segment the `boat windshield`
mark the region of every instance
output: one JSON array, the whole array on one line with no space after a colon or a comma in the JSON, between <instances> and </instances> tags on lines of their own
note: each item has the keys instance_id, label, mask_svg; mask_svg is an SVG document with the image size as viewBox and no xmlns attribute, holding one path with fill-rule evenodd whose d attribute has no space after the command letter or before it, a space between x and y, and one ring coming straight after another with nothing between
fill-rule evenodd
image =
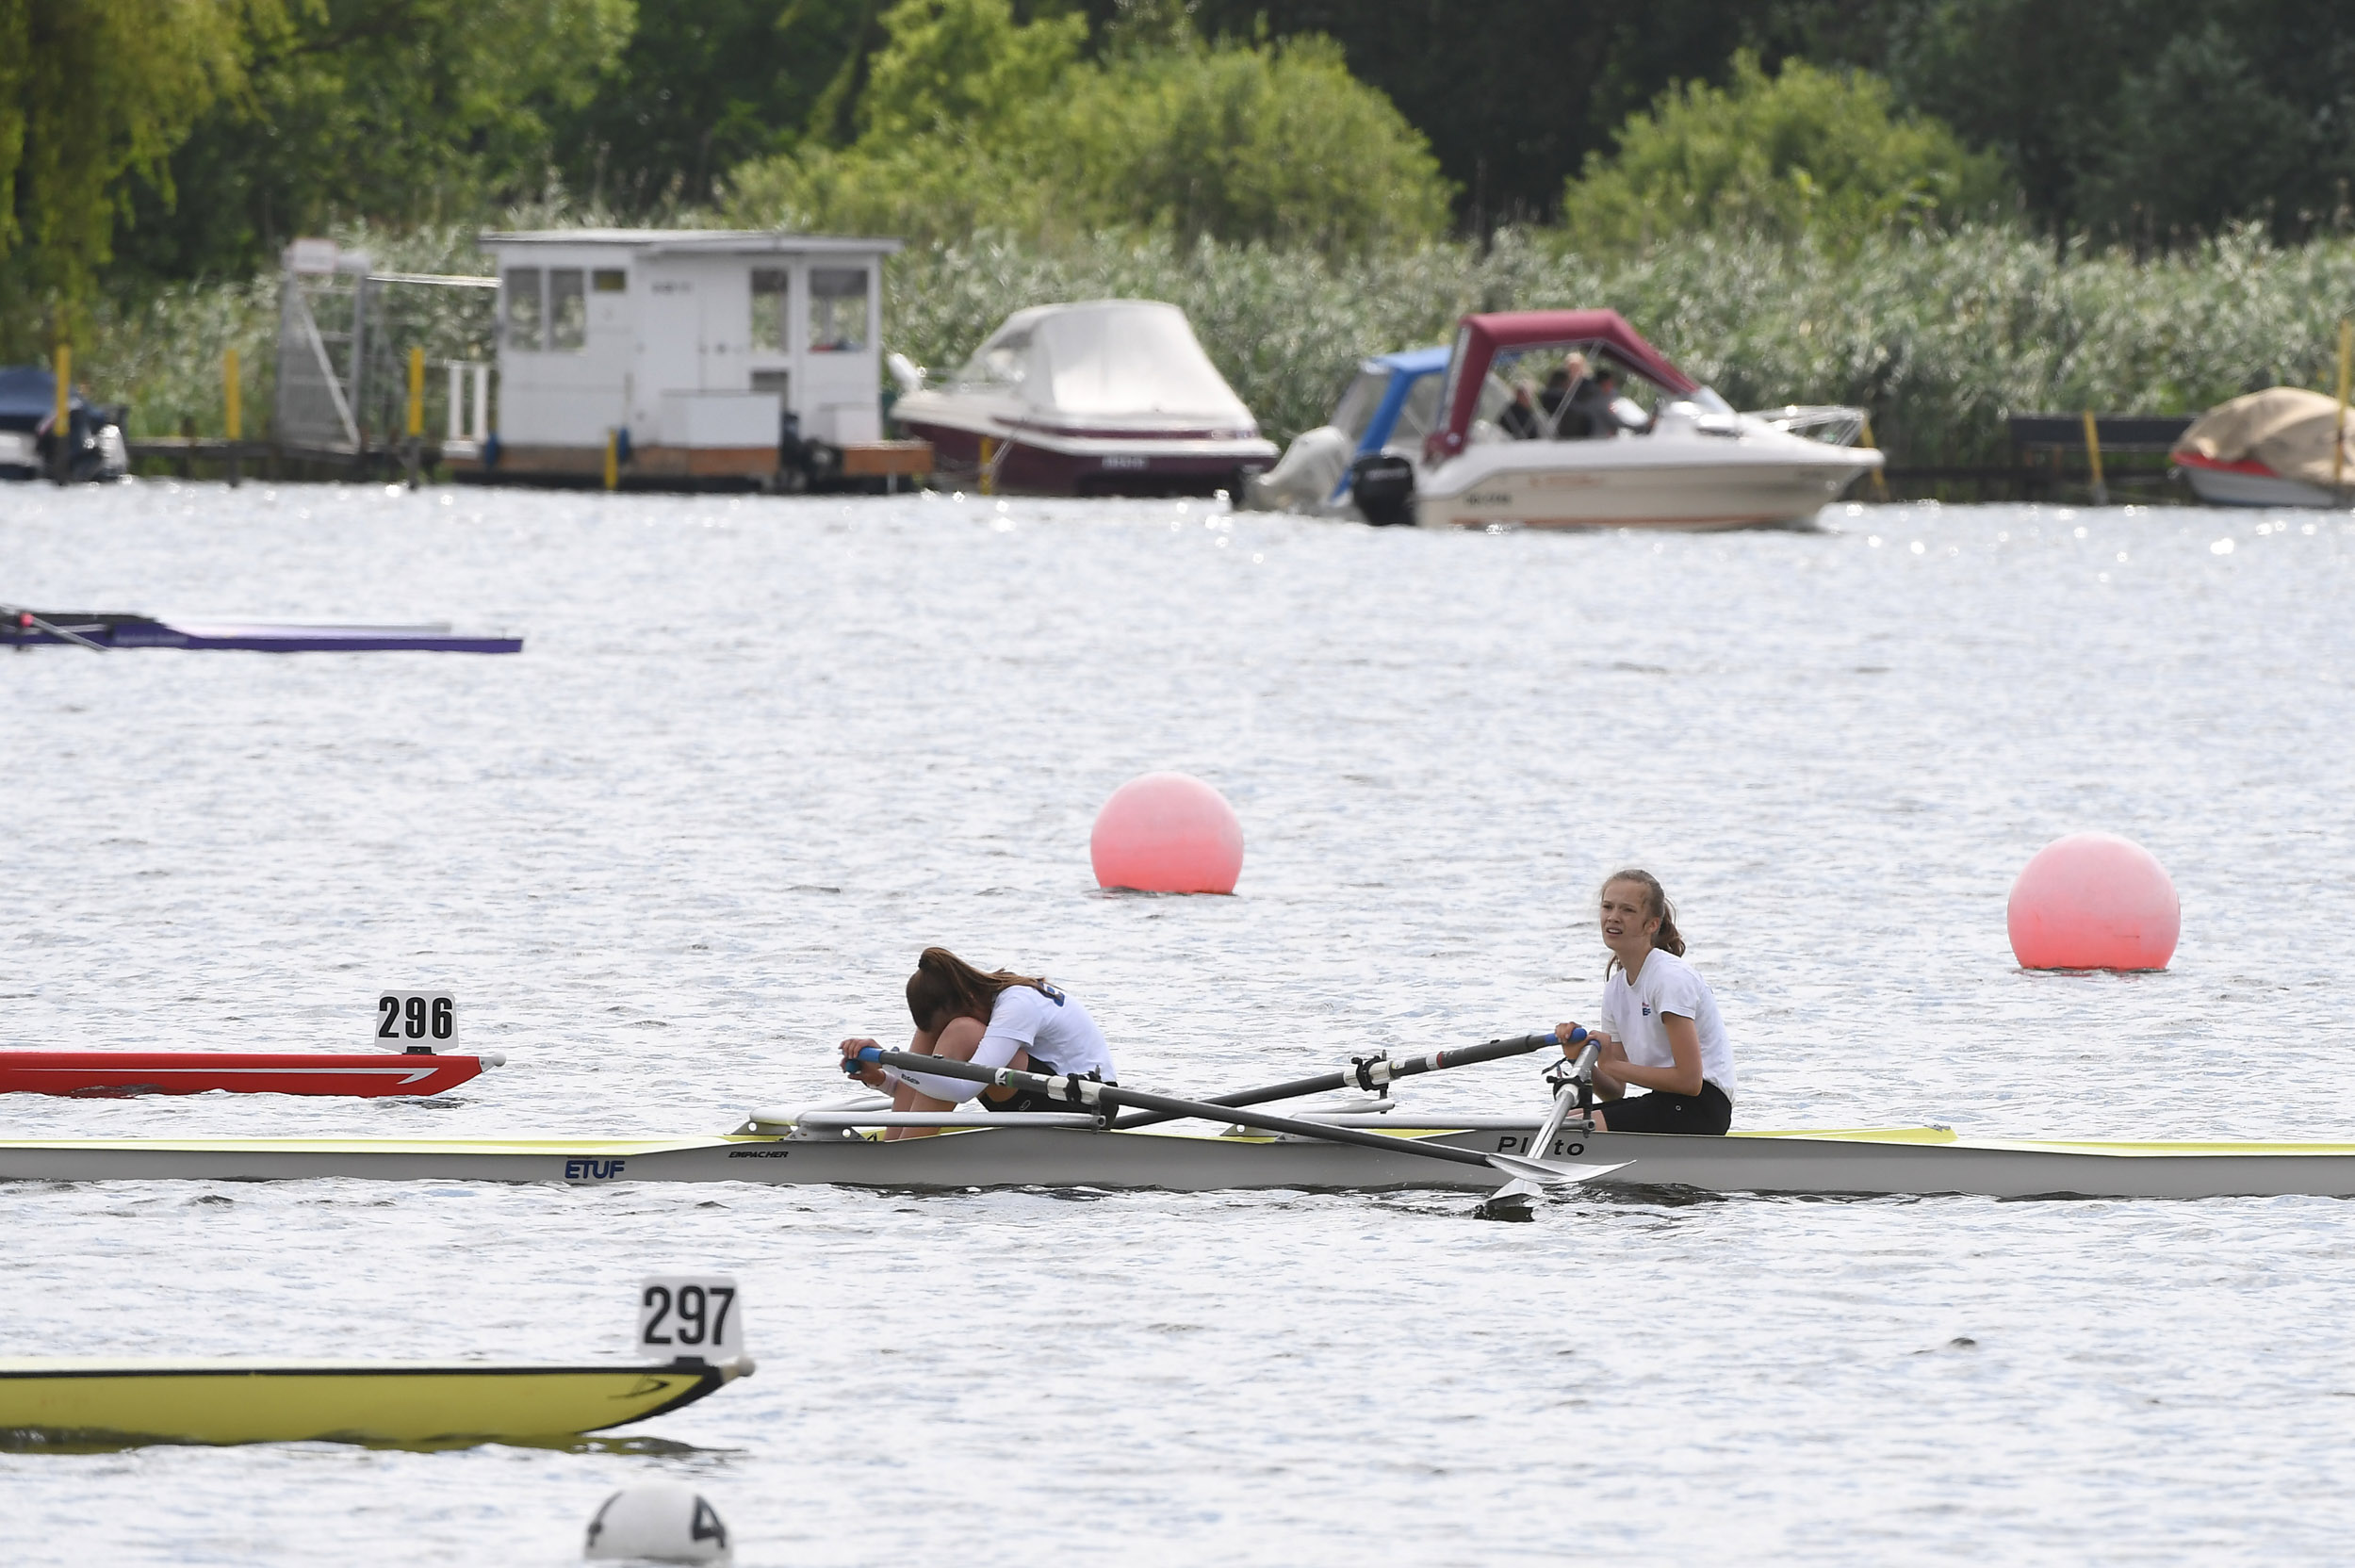
<instances>
[{"instance_id":1,"label":"boat windshield","mask_svg":"<svg viewBox=\"0 0 2355 1568\"><path fill-rule=\"evenodd\" d=\"M1027 374L1031 338L1027 329L1012 333L1003 333L984 344L952 379L952 385L959 391L1010 391L1019 389Z\"/></svg>"},{"instance_id":2,"label":"boat windshield","mask_svg":"<svg viewBox=\"0 0 2355 1568\"><path fill-rule=\"evenodd\" d=\"M1485 380L1476 407L1471 437L1475 442L1505 439L1499 422L1513 400L1513 388L1500 377L1493 372ZM1437 418L1436 404L1431 416Z\"/></svg>"},{"instance_id":3,"label":"boat windshield","mask_svg":"<svg viewBox=\"0 0 2355 1568\"><path fill-rule=\"evenodd\" d=\"M1363 440L1382 400L1392 373L1384 368L1371 367L1361 370L1350 383L1338 402L1329 422L1348 435L1352 445Z\"/></svg>"},{"instance_id":4,"label":"boat windshield","mask_svg":"<svg viewBox=\"0 0 2355 1568\"><path fill-rule=\"evenodd\" d=\"M1415 379L1400 409L1392 439L1419 450L1423 440L1435 426L1439 416L1439 399L1445 378L1438 374L1428 374ZM1493 417L1483 407L1482 417Z\"/></svg>"}]
</instances>

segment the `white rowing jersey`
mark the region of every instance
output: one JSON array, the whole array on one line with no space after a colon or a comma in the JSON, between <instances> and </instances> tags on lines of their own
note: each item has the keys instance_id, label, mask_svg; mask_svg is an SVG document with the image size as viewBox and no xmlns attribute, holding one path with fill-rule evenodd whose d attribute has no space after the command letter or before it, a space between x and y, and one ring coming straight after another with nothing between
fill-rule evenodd
<instances>
[{"instance_id":1,"label":"white rowing jersey","mask_svg":"<svg viewBox=\"0 0 2355 1568\"><path fill-rule=\"evenodd\" d=\"M1117 1078L1104 1036L1080 1003L1052 985L1042 990L1020 984L998 992L985 1035L971 1059L974 1065L992 1069L1007 1067L1018 1052L1029 1052L1028 1070L1079 1077L1094 1072L1107 1083ZM894 1075L933 1098L960 1102L979 1093L983 1085L914 1072Z\"/></svg>"},{"instance_id":2,"label":"white rowing jersey","mask_svg":"<svg viewBox=\"0 0 2355 1568\"><path fill-rule=\"evenodd\" d=\"M1657 948L1647 956L1632 986L1623 966L1607 977L1600 1012L1605 1029L1622 1042L1630 1064L1670 1069L1676 1065L1660 1015L1670 1013L1691 1019L1696 1027L1705 1082L1715 1085L1731 1102L1736 1097L1735 1070L1722 1018L1710 989L1686 959Z\"/></svg>"}]
</instances>

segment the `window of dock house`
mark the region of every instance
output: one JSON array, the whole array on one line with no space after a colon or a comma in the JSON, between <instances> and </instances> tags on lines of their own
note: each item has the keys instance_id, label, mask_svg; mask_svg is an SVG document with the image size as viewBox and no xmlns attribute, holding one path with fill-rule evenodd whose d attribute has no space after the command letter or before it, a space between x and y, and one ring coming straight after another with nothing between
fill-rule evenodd
<instances>
[{"instance_id":1,"label":"window of dock house","mask_svg":"<svg viewBox=\"0 0 2355 1568\"><path fill-rule=\"evenodd\" d=\"M790 272L785 269L755 268L750 274L751 304L751 346L757 351L783 353L787 351L788 307Z\"/></svg>"},{"instance_id":2,"label":"window of dock house","mask_svg":"<svg viewBox=\"0 0 2355 1568\"><path fill-rule=\"evenodd\" d=\"M592 271L592 291L596 293L627 293L627 271L620 269L602 269Z\"/></svg>"},{"instance_id":3,"label":"window of dock house","mask_svg":"<svg viewBox=\"0 0 2355 1568\"><path fill-rule=\"evenodd\" d=\"M538 351L542 347L542 273L536 269L516 269L505 272L501 292L505 319L505 343L510 350Z\"/></svg>"},{"instance_id":4,"label":"window of dock house","mask_svg":"<svg viewBox=\"0 0 2355 1568\"><path fill-rule=\"evenodd\" d=\"M586 324L585 272L581 269L551 269L548 274L548 348L555 351L576 351L584 348Z\"/></svg>"},{"instance_id":5,"label":"window of dock house","mask_svg":"<svg viewBox=\"0 0 2355 1568\"><path fill-rule=\"evenodd\" d=\"M810 276L810 351L860 351L866 347L868 306L868 275L865 269L812 268Z\"/></svg>"}]
</instances>

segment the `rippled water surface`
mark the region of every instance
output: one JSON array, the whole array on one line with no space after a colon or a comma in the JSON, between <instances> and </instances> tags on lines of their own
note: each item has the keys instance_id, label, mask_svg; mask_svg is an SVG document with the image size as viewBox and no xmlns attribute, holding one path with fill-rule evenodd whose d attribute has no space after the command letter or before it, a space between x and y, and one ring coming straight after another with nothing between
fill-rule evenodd
<instances>
[{"instance_id":1,"label":"rippled water surface","mask_svg":"<svg viewBox=\"0 0 2355 1568\"><path fill-rule=\"evenodd\" d=\"M2122 510L1836 508L1816 534L1443 535L1224 514L1202 502L688 499L150 483L105 492L0 491L0 598L43 607L294 619L446 619L526 632L522 657L33 652L0 657L8 786L0 1045L361 1050L378 987L449 987L507 1068L431 1102L303 1102L270 1097L0 1104L15 1135L719 1132L746 1106L825 1096L832 1039L899 1028L898 985L923 944L1044 971L1088 999L1133 1083L1218 1089L1317 1069L1353 1046L1464 1043L1593 1012L1603 955L1585 912L1600 874L1631 860L1660 873L1735 1035L1747 1127L1947 1122L1978 1134L2355 1138L2341 977L2355 964L2353 534L2345 517ZM2336 1560L2355 1522L2342 1477L2355 1425L2355 1208L2323 1200L2090 1203L1556 1200L1529 1226L1484 1224L1441 1195L898 1195L744 1185L587 1189L332 1183L0 1188L0 1354L616 1357L642 1273L728 1267L746 1283L758 1375L612 1446L417 1454L320 1446L1 1456L0 1558L10 1563L564 1564L608 1491L647 1476L694 1481L735 1528L741 1563ZM2037 845L2084 826L2137 838L2174 871L2185 932L2172 970L2133 978L2022 974L2003 930L2008 884ZM1088 866L1093 810L1127 776L1169 766L1215 781L1242 813L1249 860L1234 899L1104 895ZM1416 1084L1416 1104L1536 1105L1526 1066Z\"/></svg>"}]
</instances>

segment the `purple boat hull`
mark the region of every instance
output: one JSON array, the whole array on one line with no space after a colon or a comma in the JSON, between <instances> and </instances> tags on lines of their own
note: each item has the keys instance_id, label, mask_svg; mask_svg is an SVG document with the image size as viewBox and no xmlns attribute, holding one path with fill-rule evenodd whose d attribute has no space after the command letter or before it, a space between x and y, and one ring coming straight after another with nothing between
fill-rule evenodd
<instances>
[{"instance_id":1,"label":"purple boat hull","mask_svg":"<svg viewBox=\"0 0 2355 1568\"><path fill-rule=\"evenodd\" d=\"M101 648L178 648L286 653L341 651L425 651L488 654L519 653L521 637L455 632L446 624L368 626L195 622L169 623L136 614L10 611L0 616L0 645L20 648L46 645L95 646Z\"/></svg>"}]
</instances>

